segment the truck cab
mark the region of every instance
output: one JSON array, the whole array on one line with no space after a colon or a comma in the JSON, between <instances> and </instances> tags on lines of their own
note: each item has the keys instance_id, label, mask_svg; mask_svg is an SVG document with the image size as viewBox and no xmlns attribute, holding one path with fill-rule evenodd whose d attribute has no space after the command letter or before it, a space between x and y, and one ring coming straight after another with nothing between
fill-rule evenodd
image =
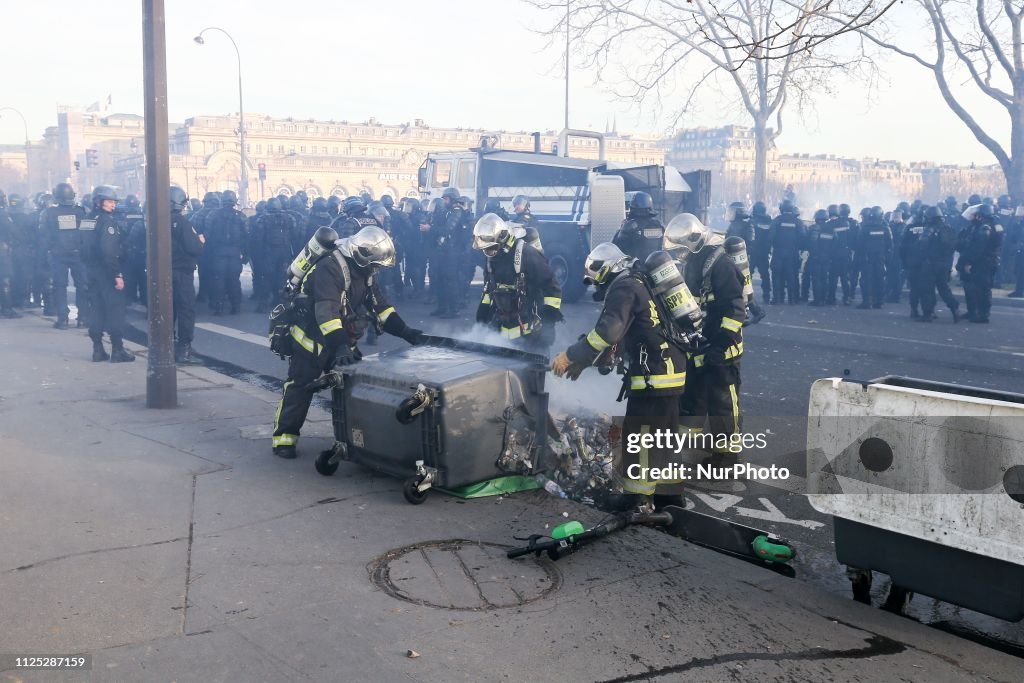
<instances>
[{"instance_id":1,"label":"truck cab","mask_svg":"<svg viewBox=\"0 0 1024 683\"><path fill-rule=\"evenodd\" d=\"M419 171L419 190L425 199L438 198L447 187L455 187L462 194L473 198L478 215L488 201L495 198L509 211L514 197L521 194L529 198L533 215L537 218L544 251L561 285L565 301L577 301L586 289L582 279L583 261L594 245L611 239L625 218L627 199L633 192L646 191L651 194L660 217L666 222L681 211L689 211L703 218L707 205L707 172L699 172L695 183L705 191L696 193L675 168L663 166L631 167L598 159L573 158L550 153L504 150L483 145L475 150L430 153ZM559 148L568 148L564 141Z\"/></svg>"}]
</instances>

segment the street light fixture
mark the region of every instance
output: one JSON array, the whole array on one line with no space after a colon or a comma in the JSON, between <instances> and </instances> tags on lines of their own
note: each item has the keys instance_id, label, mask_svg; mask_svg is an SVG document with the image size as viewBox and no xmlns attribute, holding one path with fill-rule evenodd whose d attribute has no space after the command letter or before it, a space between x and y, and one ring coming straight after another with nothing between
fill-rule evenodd
<instances>
[{"instance_id":1,"label":"street light fixture","mask_svg":"<svg viewBox=\"0 0 1024 683\"><path fill-rule=\"evenodd\" d=\"M235 50L238 66L239 119L240 156L241 160L239 191L240 204L244 208L248 208L248 179L247 158L242 79L241 61L240 52L236 43L231 35L225 30L219 27L214 26L205 28L193 39L199 45L205 45L203 34L208 31L217 31L223 34L228 38Z\"/></svg>"},{"instance_id":2,"label":"street light fixture","mask_svg":"<svg viewBox=\"0 0 1024 683\"><path fill-rule=\"evenodd\" d=\"M27 193L31 191L30 152L30 143L26 119L22 113L17 109L9 106L0 107L0 112L7 111L13 112L19 116L23 124L24 132L24 140L26 159L26 181Z\"/></svg>"}]
</instances>

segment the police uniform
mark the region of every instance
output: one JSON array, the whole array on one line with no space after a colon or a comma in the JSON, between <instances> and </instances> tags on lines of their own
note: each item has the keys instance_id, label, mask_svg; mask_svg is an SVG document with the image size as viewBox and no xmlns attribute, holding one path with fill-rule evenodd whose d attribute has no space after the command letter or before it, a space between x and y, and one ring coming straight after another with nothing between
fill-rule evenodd
<instances>
[{"instance_id":1,"label":"police uniform","mask_svg":"<svg viewBox=\"0 0 1024 683\"><path fill-rule=\"evenodd\" d=\"M256 223L253 238L259 257L263 263L260 269L262 271L260 297L257 301L257 311L265 309L269 300L273 302L284 283L285 273L295 251L295 242L297 241L296 228L290 217L279 210L267 209Z\"/></svg>"},{"instance_id":2,"label":"police uniform","mask_svg":"<svg viewBox=\"0 0 1024 683\"><path fill-rule=\"evenodd\" d=\"M431 287L437 296L438 308L432 313L445 318L456 318L459 300L458 279L458 237L464 222L464 209L455 202L449 207L442 207L433 215L428 235L431 243L430 270Z\"/></svg>"},{"instance_id":3,"label":"police uniform","mask_svg":"<svg viewBox=\"0 0 1024 683\"><path fill-rule=\"evenodd\" d=\"M784 303L787 296L789 304L796 304L799 300L800 249L804 241L805 233L803 222L795 213L783 213L774 219L771 226L771 242L772 246L771 267L774 286L771 303L776 304Z\"/></svg>"},{"instance_id":4,"label":"police uniform","mask_svg":"<svg viewBox=\"0 0 1024 683\"><path fill-rule=\"evenodd\" d=\"M745 299L742 279L738 270L723 248L715 246L706 246L699 252L687 256L682 263L682 271L688 288L698 299L704 315L703 332L707 345L689 355L687 370L687 388L680 401L680 411L691 430L702 431L706 419L717 443L720 439L719 435L729 435L740 432L742 419L739 405L740 377L740 363L743 353L742 327L745 317ZM718 452L727 451L719 447Z\"/></svg>"},{"instance_id":5,"label":"police uniform","mask_svg":"<svg viewBox=\"0 0 1024 683\"><path fill-rule=\"evenodd\" d=\"M626 255L636 258L641 264L653 252L661 250L662 241L664 236L664 227L655 215L647 215L629 216L622 225L613 238L612 243L619 247Z\"/></svg>"},{"instance_id":6,"label":"police uniform","mask_svg":"<svg viewBox=\"0 0 1024 683\"><path fill-rule=\"evenodd\" d=\"M960 272L964 287L968 318L971 322L988 323L990 314L992 291L995 274L998 269L1003 237L1003 228L997 219L973 220L967 229L962 233L959 246L960 256L957 267Z\"/></svg>"},{"instance_id":7,"label":"police uniform","mask_svg":"<svg viewBox=\"0 0 1024 683\"><path fill-rule=\"evenodd\" d=\"M145 221L145 216L140 212L136 211L127 213L125 217L126 229L125 233L126 249L126 270L125 275L126 295L129 302L137 301L144 306L148 306L147 293L147 237Z\"/></svg>"},{"instance_id":8,"label":"police uniform","mask_svg":"<svg viewBox=\"0 0 1024 683\"><path fill-rule=\"evenodd\" d=\"M594 329L565 351L573 365L584 367L593 365L598 358L614 345L618 346L625 364L624 392L627 397L625 414L626 418L653 418L659 428L676 430L679 423L679 396L685 391L687 381L686 356L682 350L666 339L658 308L641 273L634 267L618 274L606 287L602 309ZM623 482L626 493L644 495L655 495L657 481L626 477ZM644 458L653 456L645 452L641 457L641 466Z\"/></svg>"},{"instance_id":9,"label":"police uniform","mask_svg":"<svg viewBox=\"0 0 1024 683\"><path fill-rule=\"evenodd\" d=\"M526 345L545 350L554 342L555 324L563 319L561 312L561 289L546 258L522 239L517 239L510 249L500 251L493 257L487 259L486 276L483 293L476 315L476 321L493 327L506 339L522 341Z\"/></svg>"},{"instance_id":10,"label":"police uniform","mask_svg":"<svg viewBox=\"0 0 1024 683\"><path fill-rule=\"evenodd\" d=\"M878 216L869 215L860 226L857 258L861 279L862 303L858 308L881 308L883 304L886 268L892 249L892 235L888 224Z\"/></svg>"},{"instance_id":11,"label":"police uniform","mask_svg":"<svg viewBox=\"0 0 1024 683\"><path fill-rule=\"evenodd\" d=\"M288 375L275 418L272 442L275 452L292 457L313 396L305 387L334 365L340 354L347 354L349 363L362 358L356 346L368 325L379 325L384 332L405 338L412 344L419 331L408 327L378 288L373 276L368 276L337 250L319 261L305 277L300 287L302 295L297 299L298 322L291 326L292 354L289 361Z\"/></svg>"},{"instance_id":12,"label":"police uniform","mask_svg":"<svg viewBox=\"0 0 1024 683\"><path fill-rule=\"evenodd\" d=\"M79 229L86 214L84 207L72 204L50 207L45 210L42 219L45 240L50 254L51 274L53 285L54 308L59 326L68 324L69 313L67 288L69 283L69 272L76 288L76 302L78 309L77 319L80 328L89 317L89 300L86 270L82 260L83 252L83 232Z\"/></svg>"},{"instance_id":13,"label":"police uniform","mask_svg":"<svg viewBox=\"0 0 1024 683\"><path fill-rule=\"evenodd\" d=\"M770 265L772 241L772 234L771 230L773 219L766 213L755 214L749 219L752 227L753 240L748 243L750 255L750 266L752 274L755 270L759 275L761 280L762 298L763 303L768 304L772 297L772 278Z\"/></svg>"},{"instance_id":14,"label":"police uniform","mask_svg":"<svg viewBox=\"0 0 1024 683\"><path fill-rule=\"evenodd\" d=\"M204 250L204 246L196 230L187 217L178 212L171 213L172 280L172 291L173 309L176 326L176 361L181 362L189 362L191 353L191 345L194 333L196 292L194 287L195 273L198 262Z\"/></svg>"},{"instance_id":15,"label":"police uniform","mask_svg":"<svg viewBox=\"0 0 1024 683\"><path fill-rule=\"evenodd\" d=\"M206 241L205 248L210 254L204 259L208 265L209 305L214 315L223 315L226 299L233 315L241 311L241 288L240 279L242 268L242 261L247 241L245 218L243 214L232 206L224 206L211 212L206 220Z\"/></svg>"},{"instance_id":16,"label":"police uniform","mask_svg":"<svg viewBox=\"0 0 1024 683\"><path fill-rule=\"evenodd\" d=\"M91 297L89 319L89 335L94 345L94 356L97 349L102 352L102 334L107 331L113 351L123 350L123 331L125 323L126 298L124 290L117 290L115 280L123 277L123 270L121 236L113 214L98 209L89 217L81 221L80 228L83 232L84 258L86 264L88 280L88 291Z\"/></svg>"},{"instance_id":17,"label":"police uniform","mask_svg":"<svg viewBox=\"0 0 1024 683\"><path fill-rule=\"evenodd\" d=\"M831 235L832 241L824 290L826 304L837 304L837 288L841 289L843 305L848 305L852 298L850 275L852 251L852 230L850 217L841 215L828 220L822 233Z\"/></svg>"},{"instance_id":18,"label":"police uniform","mask_svg":"<svg viewBox=\"0 0 1024 683\"><path fill-rule=\"evenodd\" d=\"M13 309L14 303L11 288L11 281L13 269L13 265L11 256L13 224L3 204L4 197L0 191L0 317L7 318L17 318L22 316Z\"/></svg>"}]
</instances>

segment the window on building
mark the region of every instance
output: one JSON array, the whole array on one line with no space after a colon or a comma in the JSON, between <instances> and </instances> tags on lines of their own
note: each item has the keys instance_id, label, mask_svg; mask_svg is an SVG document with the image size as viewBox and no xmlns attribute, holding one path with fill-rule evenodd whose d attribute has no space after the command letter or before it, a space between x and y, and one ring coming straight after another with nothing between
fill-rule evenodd
<instances>
[{"instance_id":1,"label":"window on building","mask_svg":"<svg viewBox=\"0 0 1024 683\"><path fill-rule=\"evenodd\" d=\"M306 147L305 146L301 146L300 148L300 152L303 153L307 152L306 151Z\"/></svg>"},{"instance_id":2,"label":"window on building","mask_svg":"<svg viewBox=\"0 0 1024 683\"><path fill-rule=\"evenodd\" d=\"M262 153L262 146L261 144L257 144L256 147L256 152L257 154Z\"/></svg>"},{"instance_id":3,"label":"window on building","mask_svg":"<svg viewBox=\"0 0 1024 683\"><path fill-rule=\"evenodd\" d=\"M277 150L277 151L279 154L283 154L284 153L284 149L283 145L278 145Z\"/></svg>"}]
</instances>

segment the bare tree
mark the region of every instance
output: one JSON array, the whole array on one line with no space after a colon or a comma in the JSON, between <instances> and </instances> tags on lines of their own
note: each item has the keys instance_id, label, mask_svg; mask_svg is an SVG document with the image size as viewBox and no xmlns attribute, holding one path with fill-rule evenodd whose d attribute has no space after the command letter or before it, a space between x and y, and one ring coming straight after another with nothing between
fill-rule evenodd
<instances>
[{"instance_id":1,"label":"bare tree","mask_svg":"<svg viewBox=\"0 0 1024 683\"><path fill-rule=\"evenodd\" d=\"M1022 20L1024 16L1024 3L1007 0L914 0L922 9L931 26L933 54L926 55L908 50L892 37L897 29L882 22L875 26L858 30L873 44L909 59L931 72L945 102L981 144L995 156L1005 176L1008 192L1018 199L1024 199L1024 58L1022 42ZM997 104L1007 112L1010 126L1009 147L1005 146L979 124L971 111L970 88L967 94L955 87L965 80L974 92Z\"/></svg>"},{"instance_id":2,"label":"bare tree","mask_svg":"<svg viewBox=\"0 0 1024 683\"><path fill-rule=\"evenodd\" d=\"M566 0L558 4L547 0L525 0L559 19L543 31L553 39L568 34L587 67L595 69L599 80L610 85L619 97L641 103L652 100L660 110L668 100L676 125L693 110L701 92L723 83L734 95L733 103L750 116L754 137L753 198L765 200L768 154L783 129L783 118L786 107L812 105L815 97L829 94L838 78L871 64L861 53L842 54L833 48L832 38L864 29L885 12L895 0L714 0Z\"/></svg>"}]
</instances>

